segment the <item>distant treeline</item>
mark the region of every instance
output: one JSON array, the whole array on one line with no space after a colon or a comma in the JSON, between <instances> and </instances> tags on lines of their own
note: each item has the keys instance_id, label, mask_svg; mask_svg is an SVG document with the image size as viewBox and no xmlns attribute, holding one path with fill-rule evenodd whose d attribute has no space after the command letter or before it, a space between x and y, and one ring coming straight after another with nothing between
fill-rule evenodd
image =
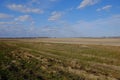
<instances>
[{"instance_id":1,"label":"distant treeline","mask_svg":"<svg viewBox=\"0 0 120 80\"><path fill-rule=\"evenodd\" d=\"M30 39L43 38L51 38L49 37L0 37L2 39Z\"/></svg>"},{"instance_id":2,"label":"distant treeline","mask_svg":"<svg viewBox=\"0 0 120 80\"><path fill-rule=\"evenodd\" d=\"M120 36L115 36L113 37L0 37L0 39L33 39L46 38L120 38Z\"/></svg>"}]
</instances>

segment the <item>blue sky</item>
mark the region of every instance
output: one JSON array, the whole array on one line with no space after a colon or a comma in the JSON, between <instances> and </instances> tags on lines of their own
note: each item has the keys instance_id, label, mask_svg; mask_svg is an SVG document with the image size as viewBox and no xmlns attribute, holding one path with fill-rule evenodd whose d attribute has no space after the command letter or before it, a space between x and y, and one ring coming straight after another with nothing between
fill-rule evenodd
<instances>
[{"instance_id":1,"label":"blue sky","mask_svg":"<svg viewBox=\"0 0 120 80\"><path fill-rule=\"evenodd\" d=\"M120 0L0 0L0 37L102 37L107 36L105 37L112 36L120 36Z\"/></svg>"}]
</instances>

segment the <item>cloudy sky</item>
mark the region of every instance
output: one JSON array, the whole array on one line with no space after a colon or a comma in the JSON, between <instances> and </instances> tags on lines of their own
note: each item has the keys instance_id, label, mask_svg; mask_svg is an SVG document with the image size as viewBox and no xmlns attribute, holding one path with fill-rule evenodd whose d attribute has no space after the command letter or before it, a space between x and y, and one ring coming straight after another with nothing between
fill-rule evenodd
<instances>
[{"instance_id":1,"label":"cloudy sky","mask_svg":"<svg viewBox=\"0 0 120 80\"><path fill-rule=\"evenodd\" d=\"M94 37L113 36L120 36L120 0L0 0L0 37Z\"/></svg>"}]
</instances>

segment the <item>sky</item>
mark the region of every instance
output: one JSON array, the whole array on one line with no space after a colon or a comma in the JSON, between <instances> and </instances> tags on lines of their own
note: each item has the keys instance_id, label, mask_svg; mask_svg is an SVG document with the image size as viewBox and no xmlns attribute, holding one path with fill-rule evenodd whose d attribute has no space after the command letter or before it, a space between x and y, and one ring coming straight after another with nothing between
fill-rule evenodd
<instances>
[{"instance_id":1,"label":"sky","mask_svg":"<svg viewBox=\"0 0 120 80\"><path fill-rule=\"evenodd\" d=\"M0 37L107 37L120 36L120 0L0 0Z\"/></svg>"}]
</instances>

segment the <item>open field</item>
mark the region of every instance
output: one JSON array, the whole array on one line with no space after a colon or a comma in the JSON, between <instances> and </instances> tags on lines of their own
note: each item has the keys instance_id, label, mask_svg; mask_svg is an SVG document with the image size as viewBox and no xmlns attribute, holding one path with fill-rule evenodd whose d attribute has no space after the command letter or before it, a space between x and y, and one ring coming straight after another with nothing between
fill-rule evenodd
<instances>
[{"instance_id":1,"label":"open field","mask_svg":"<svg viewBox=\"0 0 120 80\"><path fill-rule=\"evenodd\" d=\"M59 38L42 38L40 39L1 39L0 42L0 80L120 80L120 40L119 38L113 39L114 38L106 39L98 39L70 38L65 38L67 39L62 38L58 39Z\"/></svg>"},{"instance_id":2,"label":"open field","mask_svg":"<svg viewBox=\"0 0 120 80\"><path fill-rule=\"evenodd\" d=\"M120 38L37 38L35 39L13 39L16 40L22 41L33 42L43 42L56 43L62 43L75 44L89 44L102 45L109 45L116 46L120 46ZM1 39L4 40L8 40L8 39ZM9 39L9 41L10 40L12 39Z\"/></svg>"}]
</instances>

